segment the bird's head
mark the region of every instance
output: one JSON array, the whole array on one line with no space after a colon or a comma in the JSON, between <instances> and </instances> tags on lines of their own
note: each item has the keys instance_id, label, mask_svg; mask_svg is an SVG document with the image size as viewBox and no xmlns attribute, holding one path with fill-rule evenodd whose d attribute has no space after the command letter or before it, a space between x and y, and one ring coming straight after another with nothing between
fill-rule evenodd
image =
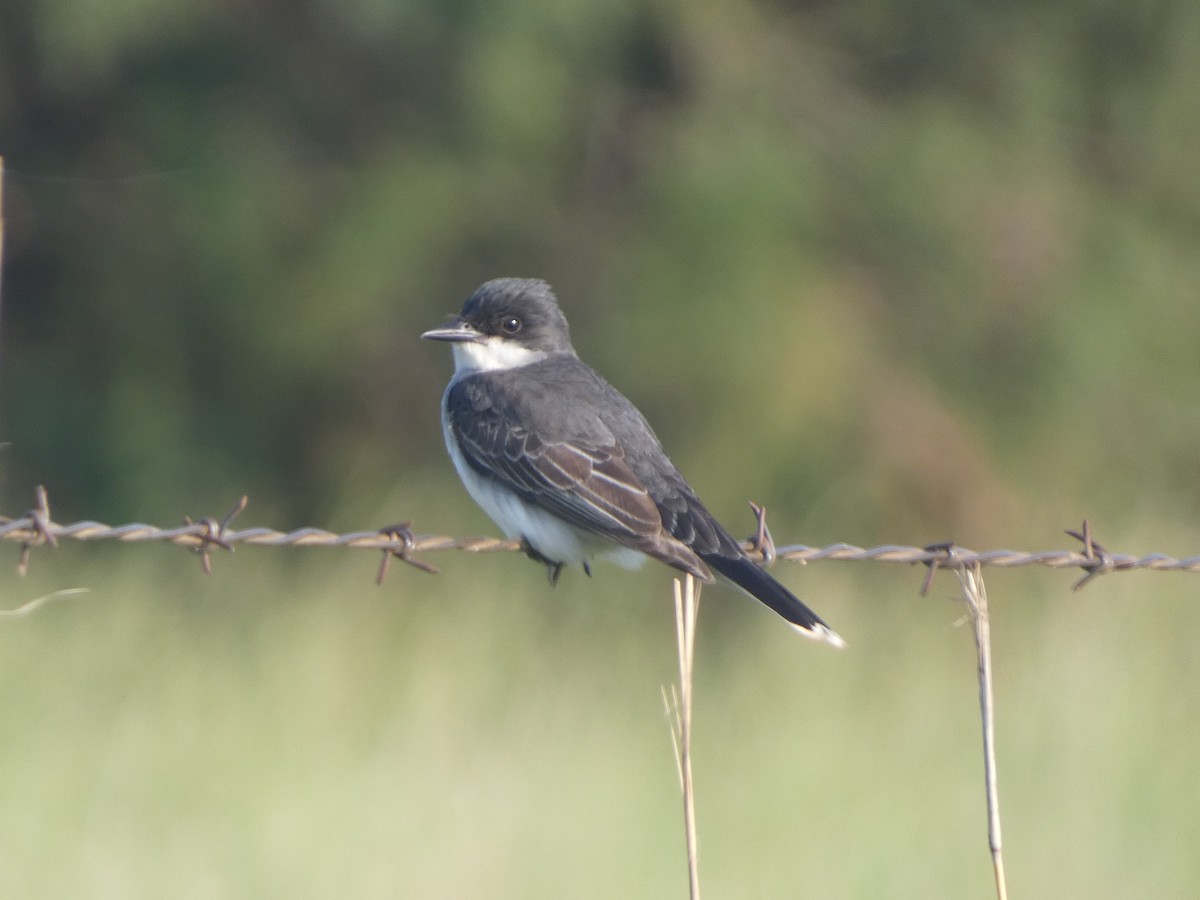
<instances>
[{"instance_id":1,"label":"bird's head","mask_svg":"<svg viewBox=\"0 0 1200 900\"><path fill-rule=\"evenodd\" d=\"M466 301L460 314L443 325L422 334L422 338L452 343L458 371L492 371L517 367L537 361L555 353L574 353L570 340L568 324L548 283L535 279L501 278L485 282Z\"/></svg>"}]
</instances>

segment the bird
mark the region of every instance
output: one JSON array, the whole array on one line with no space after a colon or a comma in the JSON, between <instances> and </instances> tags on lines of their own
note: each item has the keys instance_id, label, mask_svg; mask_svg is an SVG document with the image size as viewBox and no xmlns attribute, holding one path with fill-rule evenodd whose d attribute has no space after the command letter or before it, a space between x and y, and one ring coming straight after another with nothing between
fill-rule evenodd
<instances>
[{"instance_id":1,"label":"bird","mask_svg":"<svg viewBox=\"0 0 1200 900\"><path fill-rule=\"evenodd\" d=\"M650 557L707 583L714 581L714 572L769 607L802 634L842 647L845 641L814 612L752 559L714 518L672 462L639 409L579 358L571 342L568 324L550 284L538 278L496 278L476 288L453 319L420 335L423 339L450 343L456 367L442 397L441 414L445 442L454 467L468 493L510 539L518 539L527 556L545 565L553 584L565 566L578 565L590 576L592 559L607 559L633 569Z\"/></svg>"}]
</instances>

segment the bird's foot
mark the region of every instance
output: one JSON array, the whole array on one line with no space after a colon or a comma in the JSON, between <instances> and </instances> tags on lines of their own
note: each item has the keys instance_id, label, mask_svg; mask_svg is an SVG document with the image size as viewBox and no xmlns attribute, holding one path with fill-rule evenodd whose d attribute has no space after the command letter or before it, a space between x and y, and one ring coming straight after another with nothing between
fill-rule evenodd
<instances>
[{"instance_id":1,"label":"bird's foot","mask_svg":"<svg viewBox=\"0 0 1200 900\"><path fill-rule=\"evenodd\" d=\"M529 558L546 566L548 579L551 585L557 585L560 576L562 571L565 567L565 563L560 562L550 559L535 549L526 539L522 538L521 549Z\"/></svg>"}]
</instances>

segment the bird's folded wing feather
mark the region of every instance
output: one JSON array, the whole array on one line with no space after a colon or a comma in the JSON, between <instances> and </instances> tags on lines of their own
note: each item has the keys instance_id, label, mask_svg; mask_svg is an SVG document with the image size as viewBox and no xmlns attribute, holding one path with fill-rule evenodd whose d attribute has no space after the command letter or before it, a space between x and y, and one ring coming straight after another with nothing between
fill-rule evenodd
<instances>
[{"instance_id":1,"label":"bird's folded wing feather","mask_svg":"<svg viewBox=\"0 0 1200 900\"><path fill-rule=\"evenodd\" d=\"M500 417L473 417L468 421L450 419L465 459L476 471L500 481L526 500L556 514L581 529L625 542L658 533L662 526L659 510L616 446L594 446L590 442L542 439Z\"/></svg>"}]
</instances>

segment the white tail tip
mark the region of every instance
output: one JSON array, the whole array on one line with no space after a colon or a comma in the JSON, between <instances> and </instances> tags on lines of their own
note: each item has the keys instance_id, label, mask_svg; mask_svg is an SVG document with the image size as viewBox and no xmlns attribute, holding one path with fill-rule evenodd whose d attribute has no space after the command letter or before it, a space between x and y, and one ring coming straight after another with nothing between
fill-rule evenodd
<instances>
[{"instance_id":1,"label":"white tail tip","mask_svg":"<svg viewBox=\"0 0 1200 900\"><path fill-rule=\"evenodd\" d=\"M822 624L816 624L811 629L802 627L795 625L791 626L800 634L809 639L823 641L839 649L847 647L845 640L833 630Z\"/></svg>"}]
</instances>

